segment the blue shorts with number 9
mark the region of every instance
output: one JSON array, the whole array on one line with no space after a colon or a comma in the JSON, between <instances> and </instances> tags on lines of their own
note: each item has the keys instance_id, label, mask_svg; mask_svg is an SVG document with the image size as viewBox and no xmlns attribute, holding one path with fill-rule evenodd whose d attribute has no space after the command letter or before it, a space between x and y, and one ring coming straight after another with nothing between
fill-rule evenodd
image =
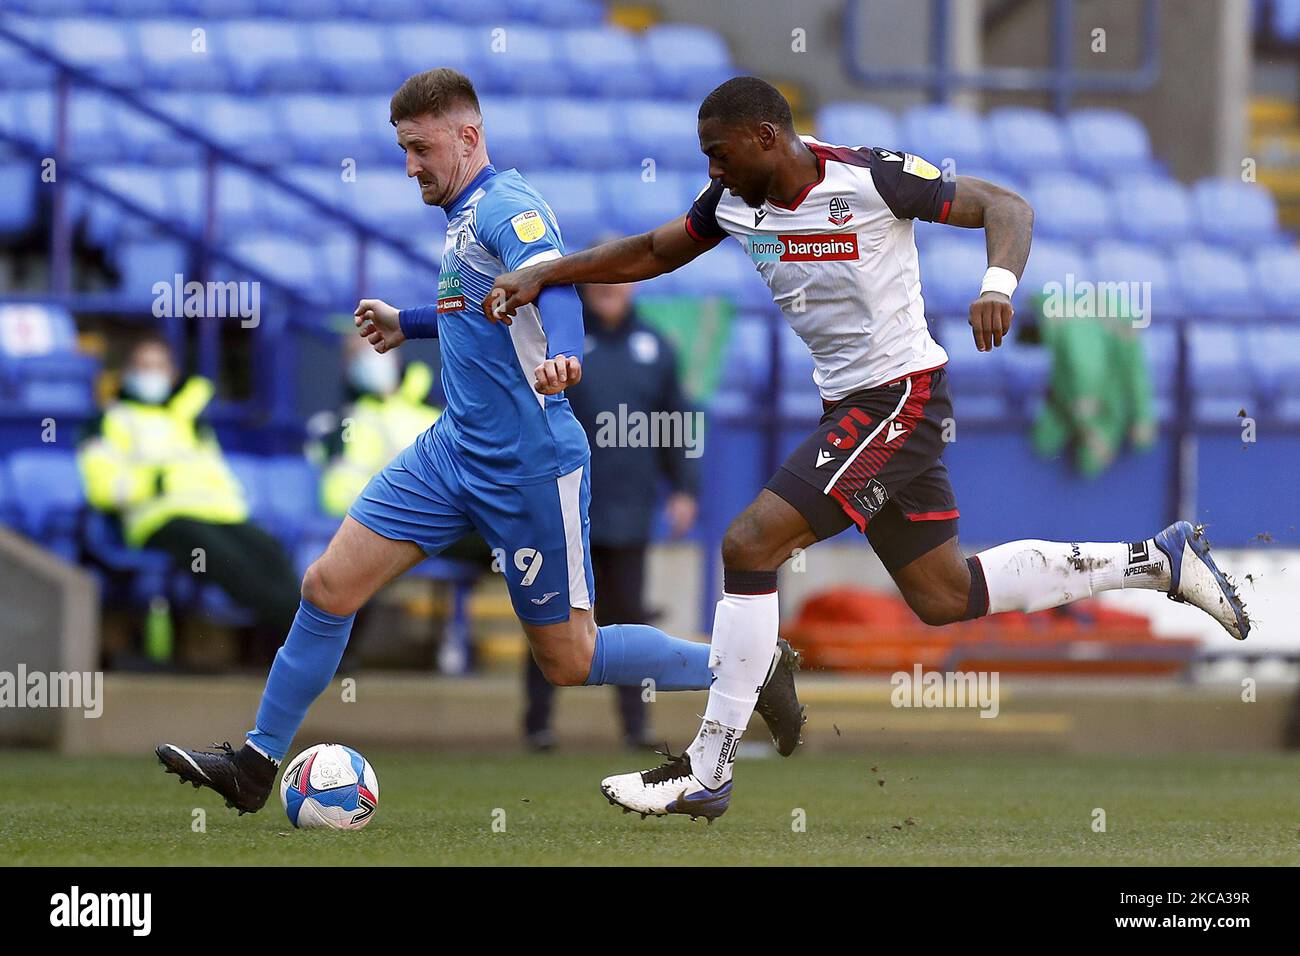
<instances>
[{"instance_id":1,"label":"blue shorts with number 9","mask_svg":"<svg viewBox=\"0 0 1300 956\"><path fill-rule=\"evenodd\" d=\"M585 465L558 478L530 484L496 484L461 468L454 450L436 423L371 479L347 512L354 520L383 537L414 542L434 556L476 528L495 553L494 567L504 571L515 612L521 620L535 625L567 621L571 607L590 611L595 594L589 547L590 470Z\"/></svg>"}]
</instances>

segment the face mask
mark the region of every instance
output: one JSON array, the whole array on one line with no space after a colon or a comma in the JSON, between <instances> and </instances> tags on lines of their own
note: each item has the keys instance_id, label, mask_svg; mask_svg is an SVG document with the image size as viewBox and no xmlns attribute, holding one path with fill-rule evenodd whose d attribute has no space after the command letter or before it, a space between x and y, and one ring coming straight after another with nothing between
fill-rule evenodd
<instances>
[{"instance_id":1,"label":"face mask","mask_svg":"<svg viewBox=\"0 0 1300 956\"><path fill-rule=\"evenodd\" d=\"M348 368L347 377L353 388L360 392L374 394L385 395L396 389L399 381L399 364L395 355L370 351L363 353L353 360Z\"/></svg>"},{"instance_id":2,"label":"face mask","mask_svg":"<svg viewBox=\"0 0 1300 956\"><path fill-rule=\"evenodd\" d=\"M160 371L130 371L123 376L123 385L126 392L140 401L149 404L160 404L166 400L171 393L172 385L170 376Z\"/></svg>"}]
</instances>

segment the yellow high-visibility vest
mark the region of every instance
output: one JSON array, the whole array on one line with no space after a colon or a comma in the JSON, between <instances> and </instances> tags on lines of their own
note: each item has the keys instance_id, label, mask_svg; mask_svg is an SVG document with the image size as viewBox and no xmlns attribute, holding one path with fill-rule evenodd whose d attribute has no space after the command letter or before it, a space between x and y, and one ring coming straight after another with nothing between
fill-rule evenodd
<instances>
[{"instance_id":1,"label":"yellow high-visibility vest","mask_svg":"<svg viewBox=\"0 0 1300 956\"><path fill-rule=\"evenodd\" d=\"M141 547L161 526L176 518L190 518L215 523L238 523L248 519L248 507L242 487L224 459L217 441L209 434L201 436L195 420L214 395L211 381L196 375L188 380L165 405L153 405L123 398L113 404L104 412L100 434L87 439L79 450L78 459L89 503L97 509L120 513L126 543Z\"/></svg>"},{"instance_id":2,"label":"yellow high-visibility vest","mask_svg":"<svg viewBox=\"0 0 1300 956\"><path fill-rule=\"evenodd\" d=\"M432 385L432 372L425 363L415 362L408 366L400 386L392 395L385 397L367 395L360 397L342 423L342 452L325 470L321 484L321 506L328 514L342 516L370 479L437 420L440 410L423 402Z\"/></svg>"}]
</instances>

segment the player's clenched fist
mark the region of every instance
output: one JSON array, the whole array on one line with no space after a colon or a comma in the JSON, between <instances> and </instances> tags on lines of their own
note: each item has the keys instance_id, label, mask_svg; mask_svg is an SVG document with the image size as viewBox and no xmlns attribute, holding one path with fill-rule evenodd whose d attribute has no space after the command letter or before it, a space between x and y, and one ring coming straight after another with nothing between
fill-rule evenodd
<instances>
[{"instance_id":1,"label":"player's clenched fist","mask_svg":"<svg viewBox=\"0 0 1300 956\"><path fill-rule=\"evenodd\" d=\"M490 321L511 325L513 315L519 307L536 301L541 289L540 283L534 277L531 269L523 269L500 274L495 280L492 288L482 302L483 311Z\"/></svg>"},{"instance_id":2,"label":"player's clenched fist","mask_svg":"<svg viewBox=\"0 0 1300 956\"><path fill-rule=\"evenodd\" d=\"M367 340L380 354L402 345L405 340L399 321L399 310L381 300L362 299L354 313L355 323L361 336Z\"/></svg>"},{"instance_id":3,"label":"player's clenched fist","mask_svg":"<svg viewBox=\"0 0 1300 956\"><path fill-rule=\"evenodd\" d=\"M545 361L535 369L535 390L544 395L558 394L567 387L577 384L581 378L581 365L577 358L570 356L559 356Z\"/></svg>"},{"instance_id":4,"label":"player's clenched fist","mask_svg":"<svg viewBox=\"0 0 1300 956\"><path fill-rule=\"evenodd\" d=\"M969 320L978 350L982 352L1000 346L1003 338L1009 331L1014 310L1008 297L1003 293L990 291L983 294L971 304L969 311Z\"/></svg>"}]
</instances>

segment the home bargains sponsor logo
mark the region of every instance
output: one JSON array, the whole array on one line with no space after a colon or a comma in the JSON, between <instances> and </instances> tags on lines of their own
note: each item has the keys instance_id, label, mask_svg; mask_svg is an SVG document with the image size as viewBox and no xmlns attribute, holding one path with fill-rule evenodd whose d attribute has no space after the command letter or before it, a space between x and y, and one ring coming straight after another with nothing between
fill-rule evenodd
<instances>
[{"instance_id":1,"label":"home bargains sponsor logo","mask_svg":"<svg viewBox=\"0 0 1300 956\"><path fill-rule=\"evenodd\" d=\"M461 288L460 273L454 271L440 274L439 281L437 303L437 309L439 313L464 309L465 304Z\"/></svg>"},{"instance_id":2,"label":"home bargains sponsor logo","mask_svg":"<svg viewBox=\"0 0 1300 956\"><path fill-rule=\"evenodd\" d=\"M783 235L771 236L749 236L747 243L747 252L755 262L770 261L798 262L819 261L854 260L859 259L858 236L854 233L836 234Z\"/></svg>"}]
</instances>

